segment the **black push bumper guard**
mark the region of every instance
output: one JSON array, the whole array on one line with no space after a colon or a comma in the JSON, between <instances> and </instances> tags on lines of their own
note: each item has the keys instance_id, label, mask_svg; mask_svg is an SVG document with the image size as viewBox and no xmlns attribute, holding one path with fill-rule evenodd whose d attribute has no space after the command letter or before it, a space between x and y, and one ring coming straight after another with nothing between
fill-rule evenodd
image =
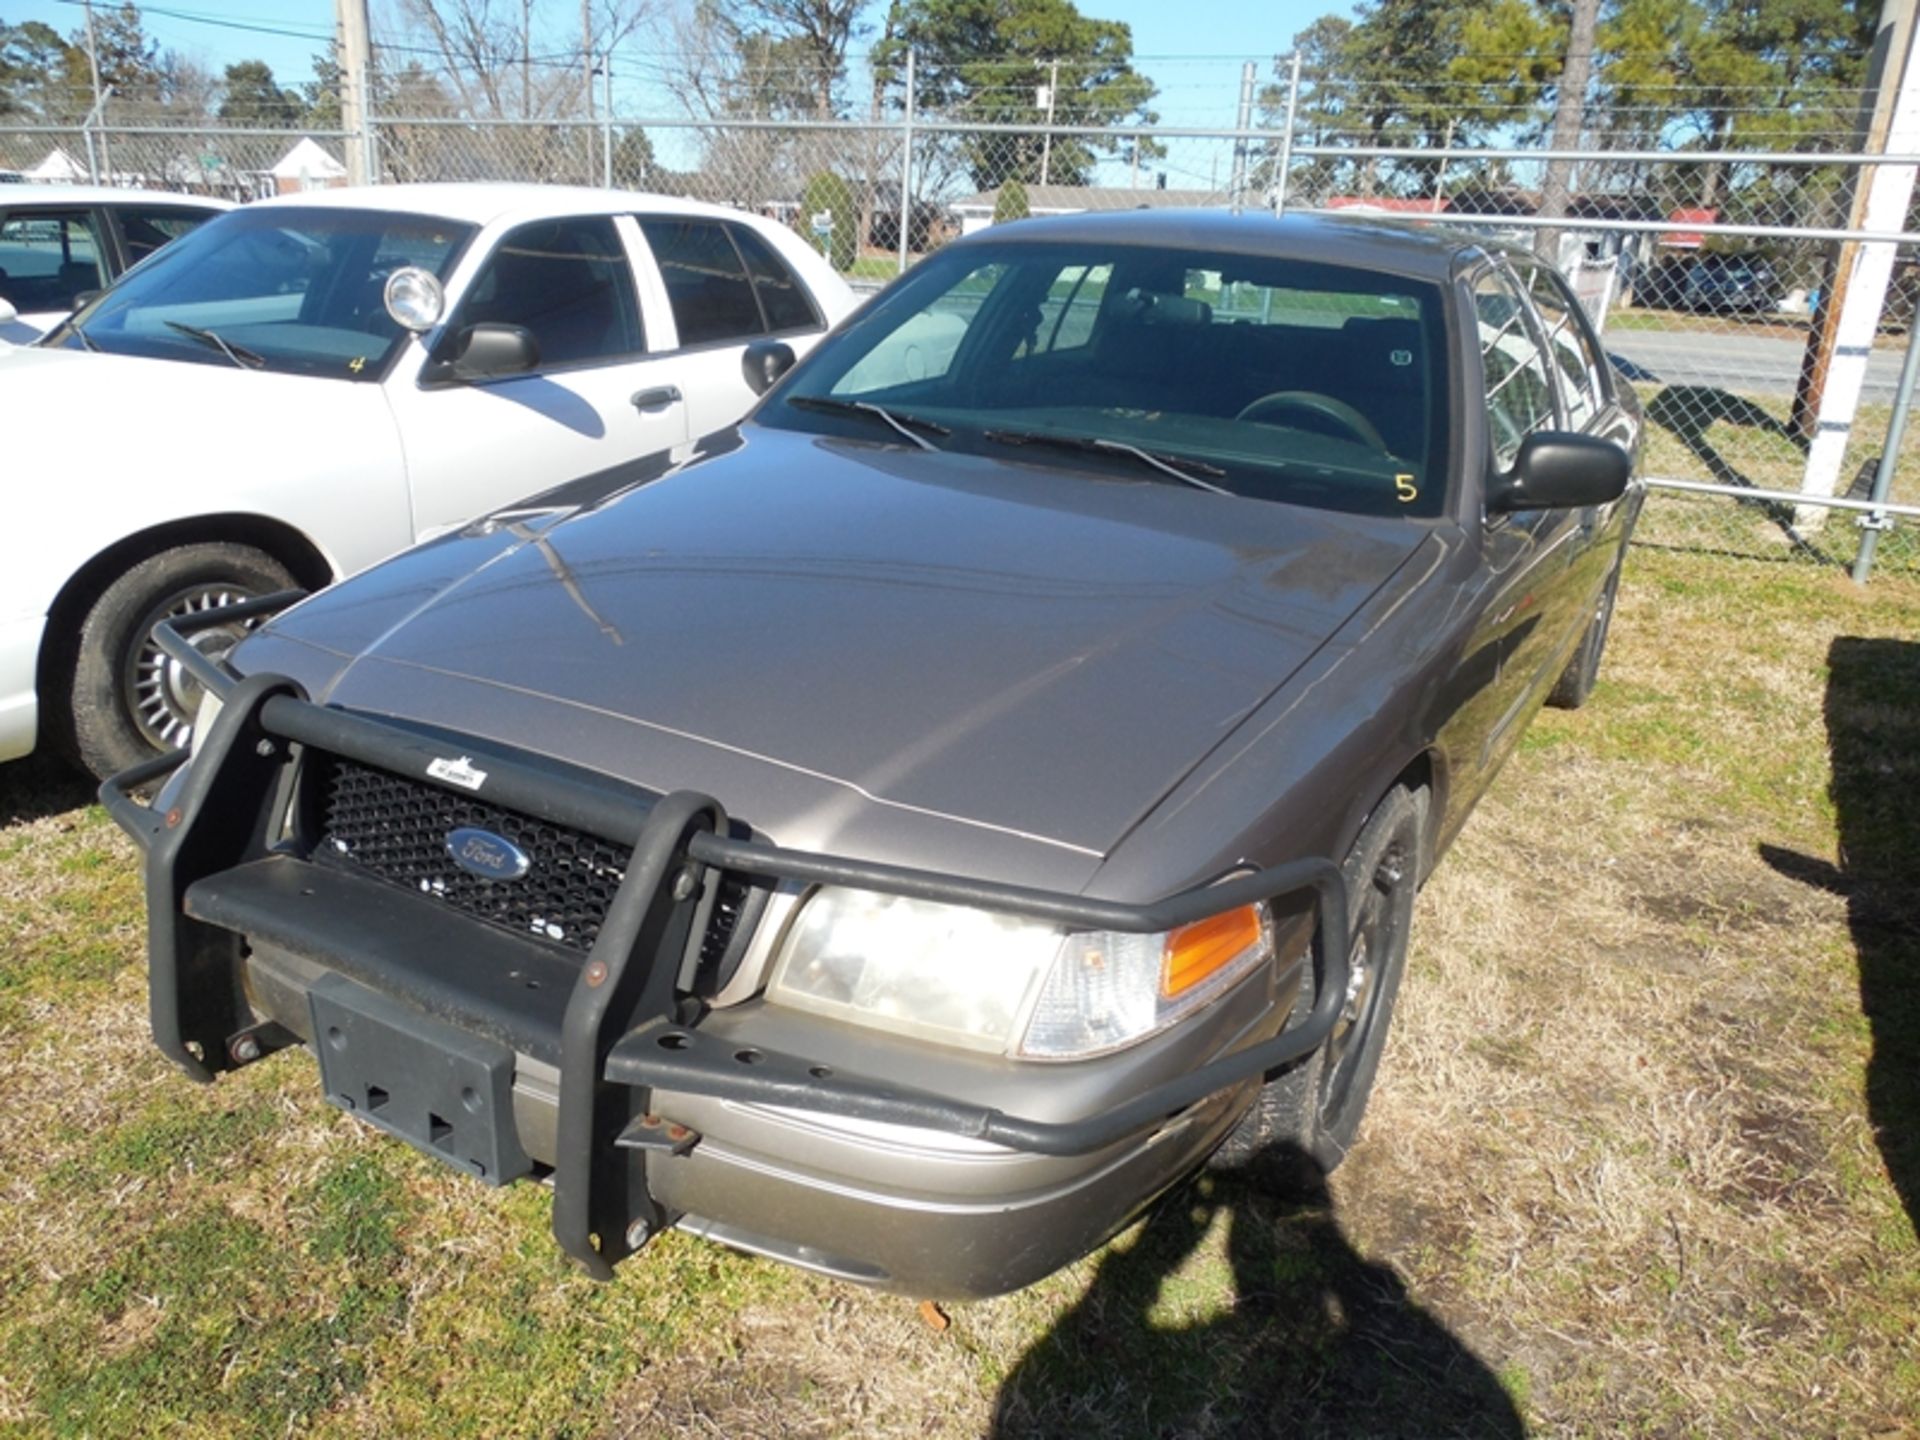
<instances>
[{"instance_id":1,"label":"black push bumper guard","mask_svg":"<svg viewBox=\"0 0 1920 1440\"><path fill-rule=\"evenodd\" d=\"M919 1127L1054 1156L1087 1154L1166 1121L1215 1094L1298 1061L1326 1041L1347 987L1348 901L1340 867L1327 859L1307 858L1137 905L807 852L732 837L719 801L684 790L649 800L533 767L489 749L484 792L491 803L633 847L631 860L571 991L562 1022L552 1230L561 1246L598 1279L669 1223L645 1185L648 1153L682 1147L650 1112L651 1091L660 1089ZM1174 929L1241 905L1312 893L1318 928L1316 1002L1300 1022L1078 1121L1028 1119L959 1098L831 1071L800 1057L738 1047L702 1034L688 988L711 900L710 869L774 880L850 887L1005 912L1073 928L1147 934ZM447 746L397 725L309 702L295 681L268 673L241 678L190 645L185 633L282 608L298 595L277 595L157 627L156 640L223 700L182 789L162 813L132 797L175 771L189 756L179 749L108 779L99 793L112 818L145 849L151 1025L157 1046L194 1079L206 1082L294 1039L252 1017L230 936L186 914L185 893L196 881L274 852L293 796L294 762L307 746L466 794L428 769Z\"/></svg>"}]
</instances>

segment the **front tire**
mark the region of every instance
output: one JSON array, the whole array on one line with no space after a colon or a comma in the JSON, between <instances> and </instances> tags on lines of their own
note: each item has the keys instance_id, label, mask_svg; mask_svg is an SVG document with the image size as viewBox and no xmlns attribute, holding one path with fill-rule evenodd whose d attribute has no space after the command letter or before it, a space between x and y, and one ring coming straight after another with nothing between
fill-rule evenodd
<instances>
[{"instance_id":1,"label":"front tire","mask_svg":"<svg viewBox=\"0 0 1920 1440\"><path fill-rule=\"evenodd\" d=\"M1545 702L1555 708L1574 710L1584 705L1593 692L1603 658L1624 559L1617 561L1601 593L1586 631Z\"/></svg>"},{"instance_id":2,"label":"front tire","mask_svg":"<svg viewBox=\"0 0 1920 1440\"><path fill-rule=\"evenodd\" d=\"M1212 1159L1214 1168L1260 1174L1275 1161L1296 1160L1302 1151L1325 1173L1337 1167L1357 1137L1385 1045L1407 954L1413 902L1420 883L1428 793L1397 787L1375 807L1342 866L1349 893L1350 948L1347 999L1329 1041L1300 1063L1269 1081ZM1295 1010L1294 1024L1305 1018L1315 998L1307 985ZM1289 1182L1287 1174L1266 1176L1280 1186Z\"/></svg>"},{"instance_id":3,"label":"front tire","mask_svg":"<svg viewBox=\"0 0 1920 1440\"><path fill-rule=\"evenodd\" d=\"M147 557L114 580L94 602L80 628L68 712L71 756L101 778L188 742L200 695L199 686L151 640L153 627L161 621L213 609L294 586L293 576L276 560L252 546L219 542L178 546ZM244 622L195 634L195 645L211 654L222 654L251 627Z\"/></svg>"}]
</instances>

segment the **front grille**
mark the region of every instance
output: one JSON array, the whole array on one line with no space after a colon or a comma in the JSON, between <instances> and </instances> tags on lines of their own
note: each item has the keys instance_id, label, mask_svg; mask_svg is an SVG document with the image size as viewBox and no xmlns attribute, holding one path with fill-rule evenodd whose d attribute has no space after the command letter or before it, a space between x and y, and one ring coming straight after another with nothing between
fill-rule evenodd
<instances>
[{"instance_id":1,"label":"front grille","mask_svg":"<svg viewBox=\"0 0 1920 1440\"><path fill-rule=\"evenodd\" d=\"M511 932L584 953L592 947L631 856L631 847L493 805L482 800L335 756L315 755L311 759L322 827L314 859L349 866L406 889L443 901L457 910ZM527 874L511 882L482 878L453 863L448 847L448 834L462 827L482 829L508 840L529 858ZM703 947L703 969L717 966L733 937L746 902L746 885L727 875L721 881Z\"/></svg>"}]
</instances>

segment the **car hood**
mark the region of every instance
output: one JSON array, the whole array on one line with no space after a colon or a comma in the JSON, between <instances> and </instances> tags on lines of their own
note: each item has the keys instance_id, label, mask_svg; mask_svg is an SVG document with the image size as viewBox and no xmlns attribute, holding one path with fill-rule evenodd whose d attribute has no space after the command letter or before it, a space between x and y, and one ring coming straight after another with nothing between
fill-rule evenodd
<instances>
[{"instance_id":1,"label":"car hood","mask_svg":"<svg viewBox=\"0 0 1920 1440\"><path fill-rule=\"evenodd\" d=\"M141 458L143 472L165 461L171 444L190 440L193 454L202 463L222 425L251 424L257 410L285 424L348 385L309 377L238 369L214 354L210 363L21 344L0 347L0 411L17 423L9 427L10 453L41 438L47 453L63 453L70 462L77 436L83 436L88 458L104 454Z\"/></svg>"},{"instance_id":2,"label":"car hood","mask_svg":"<svg viewBox=\"0 0 1920 1440\"><path fill-rule=\"evenodd\" d=\"M847 844L852 821L875 812L963 825L1097 858L1348 619L1413 550L1425 532L1416 524L1314 512L1122 477L858 443L748 426L731 449L547 524L490 522L478 533L414 551L289 612L242 652L243 669L287 668L333 703L407 718L561 757L661 790L699 787L783 843Z\"/></svg>"}]
</instances>

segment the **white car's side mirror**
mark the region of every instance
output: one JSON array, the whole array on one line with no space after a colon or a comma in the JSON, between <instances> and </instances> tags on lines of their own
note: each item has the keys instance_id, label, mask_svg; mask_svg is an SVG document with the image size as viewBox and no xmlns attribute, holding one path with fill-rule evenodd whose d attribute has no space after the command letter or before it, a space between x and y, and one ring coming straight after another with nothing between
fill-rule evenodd
<instances>
[{"instance_id":1,"label":"white car's side mirror","mask_svg":"<svg viewBox=\"0 0 1920 1440\"><path fill-rule=\"evenodd\" d=\"M16 319L18 313L15 306L4 298L0 298L0 324L8 324Z\"/></svg>"}]
</instances>

